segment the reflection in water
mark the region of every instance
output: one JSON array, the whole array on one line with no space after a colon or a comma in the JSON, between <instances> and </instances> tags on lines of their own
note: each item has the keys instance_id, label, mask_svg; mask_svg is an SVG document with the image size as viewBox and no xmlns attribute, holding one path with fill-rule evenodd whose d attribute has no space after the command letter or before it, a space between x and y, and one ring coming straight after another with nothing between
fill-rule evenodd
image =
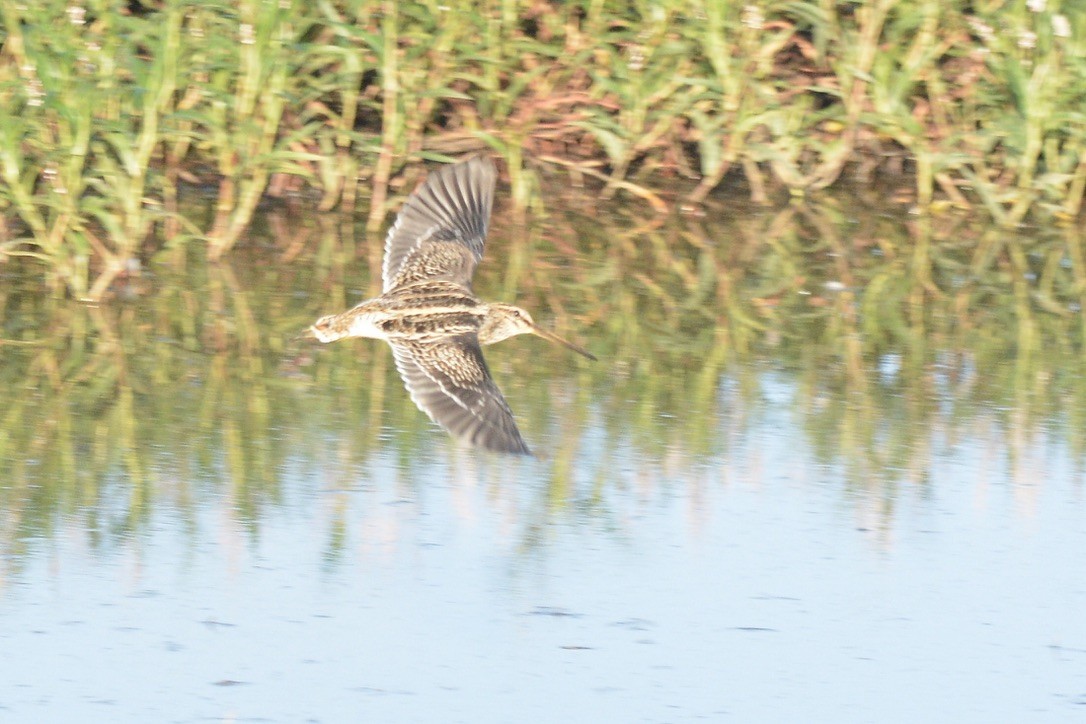
<instances>
[{"instance_id":1,"label":"reflection in water","mask_svg":"<svg viewBox=\"0 0 1086 724\"><path fill-rule=\"evenodd\" d=\"M867 526L878 528L893 520L898 488L931 486L938 457L964 439L986 439L990 447L980 465L1007 466L1012 482L1041 484L1046 474L1042 442L1058 438L1081 461L1086 401L1082 351L1086 266L1073 229L1031 238L978 227L960 219L910 218L864 211L863 202L844 207L831 203L663 220L631 208L602 217L566 211L524 230L497 225L475 284L480 294L533 308L559 332L575 329L602 357L599 365L578 367L558 348L493 349L489 357L527 434L541 443L546 460L514 463L457 449L414 408L397 379L387 348L363 343L320 349L298 336L312 319L374 294L382 241L357 242L329 216L295 221L271 214L266 221L276 231L224 267L171 259L133 300L100 307L79 306L6 282L0 289L3 407L0 411L0 541L7 566L16 565L33 541L50 538L69 520L98 544L139 533L155 508L168 507L191 521L195 507L214 503L249 530L259 529L262 508L279 504L286 474L303 475L325 490L356 490L386 466L405 489L419 485L434 466L467 469L457 478L514 479L521 464L548 482L539 498L504 500L532 537L554 516L606 520L624 486L703 486L740 476L756 484L763 465L822 466L836 470ZM804 433L794 461L759 459L749 430L781 415ZM333 560L350 524L332 493L328 554ZM1022 486L1024 511L1038 488Z\"/></svg>"},{"instance_id":2,"label":"reflection in water","mask_svg":"<svg viewBox=\"0 0 1086 724\"><path fill-rule=\"evenodd\" d=\"M475 284L479 295L531 307L542 323L587 341L601 362L578 367L563 350L532 340L491 347L487 357L540 460L490 455L458 447L410 403L384 345L348 342L324 349L299 336L312 319L375 295L382 239L362 241L332 217L267 216L270 231L226 266L211 267L180 254L151 266L155 275L126 281L128 298L99 308L74 305L21 287L17 276L0 283L0 642L10 666L0 672L3 711L20 720L190 720L340 721L347 710L367 721L427 720L440 710L448 721L507 721L512 710L529 720L562 721L805 720L821 710L858 721L1005 720L1082 708L1082 591L1073 554L1082 549L1083 262L1074 234L1016 238L955 220L907 219L826 205L663 220L626 209L604 217L566 211L530 228L496 228Z\"/></svg>"}]
</instances>

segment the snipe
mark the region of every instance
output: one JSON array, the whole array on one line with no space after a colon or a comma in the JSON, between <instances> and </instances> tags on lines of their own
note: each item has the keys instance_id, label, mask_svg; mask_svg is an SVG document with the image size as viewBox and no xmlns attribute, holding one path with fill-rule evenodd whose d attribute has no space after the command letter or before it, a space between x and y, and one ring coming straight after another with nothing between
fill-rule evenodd
<instances>
[{"instance_id":1,"label":"snipe","mask_svg":"<svg viewBox=\"0 0 1086 724\"><path fill-rule=\"evenodd\" d=\"M390 344L398 370L413 401L425 413L455 437L490 450L530 455L507 403L492 378L480 348L519 334L534 334L562 345L595 361L589 352L535 325L529 313L513 305L481 302L471 290L472 275L483 254L497 176L493 162L478 157L432 172L421 187L410 196L386 237L383 271L383 294L342 313L323 317L310 327L316 339L326 343L349 337L381 338Z\"/></svg>"}]
</instances>

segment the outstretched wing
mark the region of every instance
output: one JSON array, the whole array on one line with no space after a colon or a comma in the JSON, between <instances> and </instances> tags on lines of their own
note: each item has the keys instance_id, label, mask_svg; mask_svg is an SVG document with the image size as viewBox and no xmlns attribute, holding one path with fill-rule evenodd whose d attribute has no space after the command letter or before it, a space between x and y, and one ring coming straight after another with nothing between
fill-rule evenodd
<instances>
[{"instance_id":1,"label":"outstretched wing","mask_svg":"<svg viewBox=\"0 0 1086 724\"><path fill-rule=\"evenodd\" d=\"M472 334L446 338L432 342L390 342L397 368L412 399L419 408L456 438L493 451L522 454L531 454L516 426L511 410L491 377L476 336Z\"/></svg>"},{"instance_id":2,"label":"outstretched wing","mask_svg":"<svg viewBox=\"0 0 1086 724\"><path fill-rule=\"evenodd\" d=\"M449 280L469 288L473 272L482 255L490 217L497 173L492 160L476 157L464 162L444 167L430 174L422 186L409 197L387 235L383 268L383 288L385 292L411 282L427 280Z\"/></svg>"}]
</instances>

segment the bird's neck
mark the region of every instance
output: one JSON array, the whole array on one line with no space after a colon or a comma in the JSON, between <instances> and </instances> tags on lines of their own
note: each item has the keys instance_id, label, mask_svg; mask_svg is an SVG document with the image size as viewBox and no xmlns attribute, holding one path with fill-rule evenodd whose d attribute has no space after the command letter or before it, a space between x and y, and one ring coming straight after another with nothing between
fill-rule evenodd
<instances>
[{"instance_id":1,"label":"bird's neck","mask_svg":"<svg viewBox=\"0 0 1086 724\"><path fill-rule=\"evenodd\" d=\"M508 313L502 304L488 304L478 331L478 338L481 344L486 345L496 343L521 333L508 319Z\"/></svg>"}]
</instances>

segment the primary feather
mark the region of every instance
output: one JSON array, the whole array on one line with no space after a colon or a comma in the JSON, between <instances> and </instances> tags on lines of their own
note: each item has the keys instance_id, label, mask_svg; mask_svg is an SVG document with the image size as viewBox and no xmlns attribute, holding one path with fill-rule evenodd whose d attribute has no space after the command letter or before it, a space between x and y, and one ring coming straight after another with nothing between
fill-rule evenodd
<instances>
[{"instance_id":1,"label":"primary feather","mask_svg":"<svg viewBox=\"0 0 1086 724\"><path fill-rule=\"evenodd\" d=\"M386 237L383 271L383 291L387 292L399 286L422 280L446 280L458 283L470 289L472 275L483 254L492 206L497 173L492 161L477 156L467 162L444 167L430 174L422 186L408 199Z\"/></svg>"}]
</instances>

